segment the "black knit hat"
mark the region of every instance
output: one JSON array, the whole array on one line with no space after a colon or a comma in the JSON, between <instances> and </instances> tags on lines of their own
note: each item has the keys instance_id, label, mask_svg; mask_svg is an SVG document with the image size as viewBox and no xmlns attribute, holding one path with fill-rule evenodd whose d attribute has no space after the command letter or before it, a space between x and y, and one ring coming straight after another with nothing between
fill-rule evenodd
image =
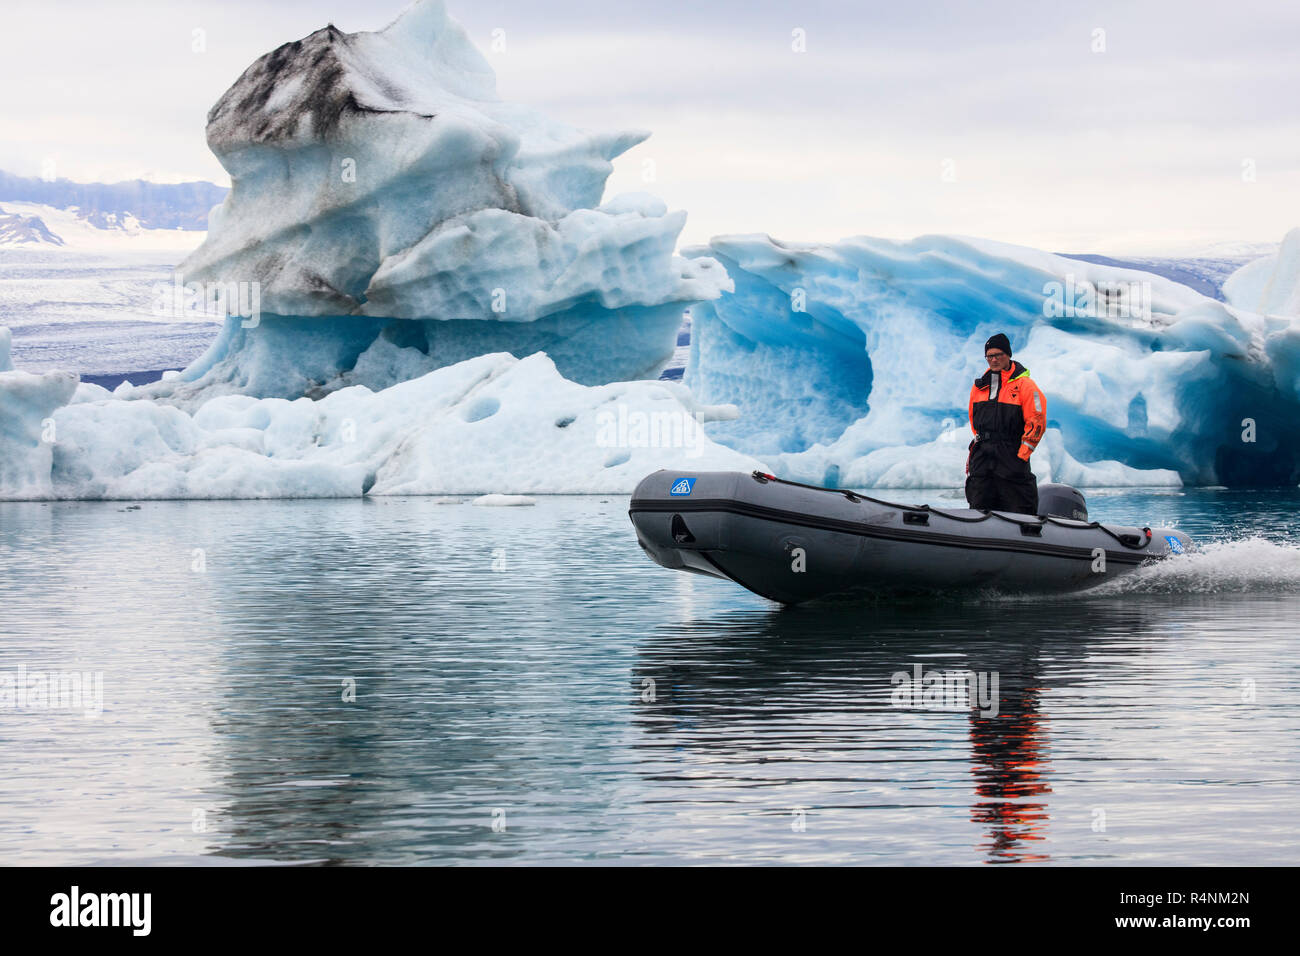
<instances>
[{"instance_id":1,"label":"black knit hat","mask_svg":"<svg viewBox=\"0 0 1300 956\"><path fill-rule=\"evenodd\" d=\"M987 340L984 347L986 353L992 348L996 348L1002 351L1009 356L1013 353L1008 337L1003 333L998 332Z\"/></svg>"}]
</instances>

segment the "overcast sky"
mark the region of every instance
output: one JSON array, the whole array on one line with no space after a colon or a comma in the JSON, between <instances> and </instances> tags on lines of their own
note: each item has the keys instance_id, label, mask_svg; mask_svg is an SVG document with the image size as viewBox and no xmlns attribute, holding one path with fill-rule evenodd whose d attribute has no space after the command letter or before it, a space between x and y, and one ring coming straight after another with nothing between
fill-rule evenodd
<instances>
[{"instance_id":1,"label":"overcast sky","mask_svg":"<svg viewBox=\"0 0 1300 956\"><path fill-rule=\"evenodd\" d=\"M1275 0L1066 3L1038 0L852 2L732 0L450 0L449 7L497 69L499 94L584 128L650 128L653 137L618 160L607 193L647 189L689 213L683 244L725 233L763 232L790 240L829 240L860 234L903 238L937 232L978 235L1060 251L1135 251L1222 240L1277 240L1300 219L1300 4ZM80 180L204 178L229 183L202 136L206 111L255 57L331 22L347 31L382 29L407 5L401 0L285 0L253 2L5 0L0 16L0 169L37 176L51 159L58 175ZM494 29L504 30L505 51L490 50ZM806 53L791 49L796 28L806 35ZM193 30L204 30L205 51L193 51ZM643 182L645 160L653 160L655 181Z\"/></svg>"}]
</instances>

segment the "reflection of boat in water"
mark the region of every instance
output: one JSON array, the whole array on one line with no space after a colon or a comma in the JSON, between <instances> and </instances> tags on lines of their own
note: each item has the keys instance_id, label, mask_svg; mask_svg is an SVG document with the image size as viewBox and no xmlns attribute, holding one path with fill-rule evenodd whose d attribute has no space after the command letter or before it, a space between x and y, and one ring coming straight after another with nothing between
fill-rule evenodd
<instances>
[{"instance_id":1,"label":"reflection of boat in water","mask_svg":"<svg viewBox=\"0 0 1300 956\"><path fill-rule=\"evenodd\" d=\"M1146 561L1191 549L1191 539L1177 530L1115 526L1089 521L1082 495L1065 485L1044 485L1040 492L1041 516L894 504L857 493L789 482L764 473L706 472L688 476L661 470L641 480L628 508L641 547L662 566L725 578L771 600L791 604L845 592L990 588L1021 592L1063 592L1093 587Z\"/></svg>"},{"instance_id":2,"label":"reflection of boat in water","mask_svg":"<svg viewBox=\"0 0 1300 956\"><path fill-rule=\"evenodd\" d=\"M1160 607L1119 600L1087 600L1070 605L1071 631L1062 630L1059 603L969 601L957 608L918 605L828 606L735 613L657 629L640 643L632 681L639 694L653 680L654 701L639 700L634 719L651 754L650 773L709 781L710 800L727 802L729 790L746 794L761 778L764 794L795 793L819 792L818 804L838 816L837 832L861 835L838 847L854 862L960 861L937 850L928 857L906 821L925 821L945 847L971 846L986 863L1047 860L1053 768L1051 722L1039 703L1045 691L1057 691L1091 679L1082 662L1102 648L1109 657L1142 654L1135 640L1163 615ZM896 708L891 701L892 677L920 662L928 667L998 674L996 713L974 706L952 713ZM672 753L684 767L670 771Z\"/></svg>"}]
</instances>

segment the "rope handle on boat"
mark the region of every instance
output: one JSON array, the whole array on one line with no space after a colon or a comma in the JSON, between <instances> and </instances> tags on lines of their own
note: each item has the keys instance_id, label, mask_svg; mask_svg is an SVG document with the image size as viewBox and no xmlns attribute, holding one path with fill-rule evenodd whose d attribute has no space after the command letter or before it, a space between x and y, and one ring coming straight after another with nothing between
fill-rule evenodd
<instances>
[{"instance_id":1,"label":"rope handle on boat","mask_svg":"<svg viewBox=\"0 0 1300 956\"><path fill-rule=\"evenodd\" d=\"M1040 527L1049 522L1063 527L1080 528L1078 523L1067 523L1050 515L1041 516L1039 521L1021 521L999 512L982 510L980 517L965 517L934 508L927 504L917 505L905 505L879 499L847 489L834 489L781 479L774 475L754 470L750 476L761 483L775 482L808 489L840 494L855 503L863 501L903 511L922 512L933 514L955 521L966 523L979 523L994 517L1020 527ZM1081 527L1102 531L1127 549L1136 550L1145 549L1152 539L1152 530L1148 527L1141 528L1144 534L1136 543L1131 540L1136 536L1118 534L1097 521L1091 521Z\"/></svg>"}]
</instances>

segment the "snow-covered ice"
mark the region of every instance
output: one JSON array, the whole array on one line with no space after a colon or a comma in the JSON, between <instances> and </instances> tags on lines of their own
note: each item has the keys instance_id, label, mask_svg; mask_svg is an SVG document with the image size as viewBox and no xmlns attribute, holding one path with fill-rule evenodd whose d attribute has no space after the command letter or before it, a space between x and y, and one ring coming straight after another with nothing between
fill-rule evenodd
<instances>
[{"instance_id":1,"label":"snow-covered ice","mask_svg":"<svg viewBox=\"0 0 1300 956\"><path fill-rule=\"evenodd\" d=\"M498 352L462 362L377 392L358 384L314 401L230 395L210 399L192 414L170 405L131 397L136 390L124 385L115 395L66 373L0 372L0 455L0 497L103 499L337 497L372 495L520 494L629 491L646 473L665 466L694 470L755 470L764 463L709 441L698 423L734 415L734 408L697 406L679 383L640 381L589 387L566 381L544 353L521 359Z\"/></svg>"},{"instance_id":2,"label":"snow-covered ice","mask_svg":"<svg viewBox=\"0 0 1300 956\"><path fill-rule=\"evenodd\" d=\"M1230 304L1239 308L1262 314L1300 318L1300 227L1289 232L1277 252L1244 265L1224 283L1224 296Z\"/></svg>"},{"instance_id":3,"label":"snow-covered ice","mask_svg":"<svg viewBox=\"0 0 1300 956\"><path fill-rule=\"evenodd\" d=\"M488 494L477 497L470 502L473 506L490 507L531 506L536 504L536 499L528 496L518 495Z\"/></svg>"},{"instance_id":4,"label":"snow-covered ice","mask_svg":"<svg viewBox=\"0 0 1300 956\"><path fill-rule=\"evenodd\" d=\"M74 373L52 372L37 374L6 369L8 329L0 329L0 498L11 499L46 498L52 495L51 471L57 432L52 424L52 416L56 410L70 402L79 381Z\"/></svg>"}]
</instances>

